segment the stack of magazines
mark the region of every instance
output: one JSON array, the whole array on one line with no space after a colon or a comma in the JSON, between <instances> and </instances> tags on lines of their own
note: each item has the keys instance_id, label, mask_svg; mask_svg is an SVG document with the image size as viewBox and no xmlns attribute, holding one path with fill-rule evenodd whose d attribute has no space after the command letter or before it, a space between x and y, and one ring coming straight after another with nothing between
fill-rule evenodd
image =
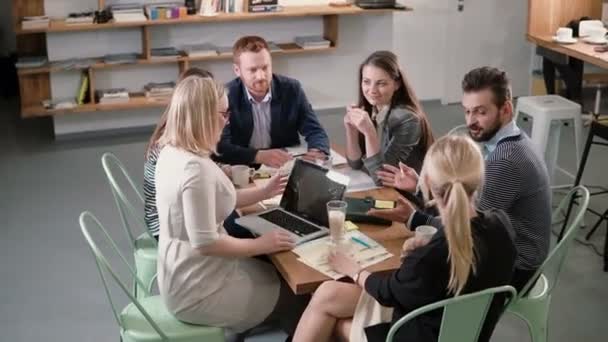
<instances>
[{"instance_id":1,"label":"stack of magazines","mask_svg":"<svg viewBox=\"0 0 608 342\"><path fill-rule=\"evenodd\" d=\"M97 90L96 92L96 96L98 100L98 103L103 104L107 104L124 103L129 102L130 97L128 91L124 88L111 88L113 89Z\"/></svg>"},{"instance_id":2,"label":"stack of magazines","mask_svg":"<svg viewBox=\"0 0 608 342\"><path fill-rule=\"evenodd\" d=\"M163 48L152 48L151 51L151 58L154 59L176 59L182 56L182 54L180 51L173 47L167 47Z\"/></svg>"},{"instance_id":3,"label":"stack of magazines","mask_svg":"<svg viewBox=\"0 0 608 342\"><path fill-rule=\"evenodd\" d=\"M321 36L317 35L311 36L301 36L295 37L295 43L299 46L304 49L313 49L326 48L330 47L331 43L329 40L325 39Z\"/></svg>"},{"instance_id":4,"label":"stack of magazines","mask_svg":"<svg viewBox=\"0 0 608 342\"><path fill-rule=\"evenodd\" d=\"M201 44L195 44L185 45L183 48L184 52L190 57L197 57L218 56L218 51L217 53L218 48L216 45L209 43L203 43Z\"/></svg>"},{"instance_id":5,"label":"stack of magazines","mask_svg":"<svg viewBox=\"0 0 608 342\"><path fill-rule=\"evenodd\" d=\"M144 8L142 4L134 3L127 3L123 4L116 4L109 7L112 13L114 20L114 22L118 23L129 22L146 21L147 19L144 13Z\"/></svg>"},{"instance_id":6,"label":"stack of magazines","mask_svg":"<svg viewBox=\"0 0 608 342\"><path fill-rule=\"evenodd\" d=\"M46 57L42 56L34 56L30 57L20 57L15 65L18 68L32 68L41 67L46 65L48 61Z\"/></svg>"},{"instance_id":7,"label":"stack of magazines","mask_svg":"<svg viewBox=\"0 0 608 342\"><path fill-rule=\"evenodd\" d=\"M50 20L48 16L24 16L22 19L22 29L33 29L48 28L49 26Z\"/></svg>"},{"instance_id":8,"label":"stack of magazines","mask_svg":"<svg viewBox=\"0 0 608 342\"><path fill-rule=\"evenodd\" d=\"M157 101L161 101L168 100L171 96L173 92L175 86L175 82L170 82L158 83L150 82L144 86L145 94L146 98L150 100Z\"/></svg>"},{"instance_id":9,"label":"stack of magazines","mask_svg":"<svg viewBox=\"0 0 608 342\"><path fill-rule=\"evenodd\" d=\"M109 64L129 64L136 63L139 57L139 53L121 53L119 54L109 54L104 56L104 63Z\"/></svg>"}]
</instances>

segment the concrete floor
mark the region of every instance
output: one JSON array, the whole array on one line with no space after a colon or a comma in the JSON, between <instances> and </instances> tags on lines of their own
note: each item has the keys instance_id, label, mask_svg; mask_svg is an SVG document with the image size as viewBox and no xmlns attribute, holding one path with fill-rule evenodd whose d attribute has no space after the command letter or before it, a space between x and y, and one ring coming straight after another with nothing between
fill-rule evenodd
<instances>
[{"instance_id":1,"label":"concrete floor","mask_svg":"<svg viewBox=\"0 0 608 342\"><path fill-rule=\"evenodd\" d=\"M107 151L113 152L122 160L137 182L141 183L143 175L143 154L148 134L123 134L119 136L57 142L53 140L51 122L46 119L19 121L16 101L1 101L0 106L0 142L2 156L0 164L0 232L0 341L118 341L118 328L113 318L91 255L78 227L77 218L81 211L90 210L109 228L122 247L126 247L116 210L100 164L100 156ZM550 321L550 341L606 341L608 330L608 273L602 272L602 260L589 247L574 243L553 296ZM460 106L442 106L435 102L426 102L425 106L436 134L443 134L464 120ZM529 341L525 324L515 318L507 316L499 324L493 341ZM592 154L585 182L592 184L607 184L603 175L608 168L608 152L597 147ZM321 114L321 122L338 144L343 143L342 113ZM283 341L285 335L278 331L250 337L247 341ZM567 132L562 135L561 152L566 155L573 150L573 137ZM601 250L606 228L602 227L591 241ZM603 211L608 205L606 198L594 198L592 206ZM574 158L560 156L561 165L574 170ZM119 302L126 303L124 297Z\"/></svg>"}]
</instances>

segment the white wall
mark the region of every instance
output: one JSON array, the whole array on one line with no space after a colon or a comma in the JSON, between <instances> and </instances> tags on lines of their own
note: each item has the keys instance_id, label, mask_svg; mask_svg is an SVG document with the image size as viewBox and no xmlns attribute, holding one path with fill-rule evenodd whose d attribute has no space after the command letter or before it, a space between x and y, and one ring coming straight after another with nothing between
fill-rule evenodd
<instances>
[{"instance_id":1,"label":"white wall","mask_svg":"<svg viewBox=\"0 0 608 342\"><path fill-rule=\"evenodd\" d=\"M408 0L404 2L407 6L413 7L415 11L404 14L395 14L394 19L394 51L398 56L407 77L419 98L424 100L441 98L442 94L442 86L444 82L443 67L446 59L445 36L447 25L448 6L456 4L456 0Z\"/></svg>"}]
</instances>

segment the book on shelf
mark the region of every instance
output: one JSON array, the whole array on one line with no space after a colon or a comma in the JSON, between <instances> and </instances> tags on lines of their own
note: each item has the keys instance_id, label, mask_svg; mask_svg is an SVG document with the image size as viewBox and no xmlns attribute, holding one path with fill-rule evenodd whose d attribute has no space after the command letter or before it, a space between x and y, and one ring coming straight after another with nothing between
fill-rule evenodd
<instances>
[{"instance_id":1,"label":"book on shelf","mask_svg":"<svg viewBox=\"0 0 608 342\"><path fill-rule=\"evenodd\" d=\"M183 49L186 54L190 57L197 57L218 56L218 51L217 53L218 48L216 45L209 43L202 43L200 44L192 44L184 45Z\"/></svg>"},{"instance_id":2,"label":"book on shelf","mask_svg":"<svg viewBox=\"0 0 608 342\"><path fill-rule=\"evenodd\" d=\"M76 100L77 104L82 105L86 102L89 88L89 77L88 73L84 72L81 75L81 79L80 86L77 92Z\"/></svg>"},{"instance_id":3,"label":"book on shelf","mask_svg":"<svg viewBox=\"0 0 608 342\"><path fill-rule=\"evenodd\" d=\"M112 14L114 22L119 23L133 22L146 21L147 18L144 12L144 6L139 3L126 3L124 4L118 4L110 5L109 8Z\"/></svg>"},{"instance_id":4,"label":"book on shelf","mask_svg":"<svg viewBox=\"0 0 608 342\"><path fill-rule=\"evenodd\" d=\"M221 46L217 48L217 52L219 56L225 56L232 55L233 51L233 47L231 46Z\"/></svg>"},{"instance_id":5,"label":"book on shelf","mask_svg":"<svg viewBox=\"0 0 608 342\"><path fill-rule=\"evenodd\" d=\"M275 52L282 51L282 47L281 49L276 43L272 41L269 41L267 42L270 52Z\"/></svg>"},{"instance_id":6,"label":"book on shelf","mask_svg":"<svg viewBox=\"0 0 608 342\"><path fill-rule=\"evenodd\" d=\"M41 67L45 66L48 62L48 61L47 57L43 56L31 56L27 57L19 57L17 62L15 63L16 68L34 68Z\"/></svg>"},{"instance_id":7,"label":"book on shelf","mask_svg":"<svg viewBox=\"0 0 608 342\"><path fill-rule=\"evenodd\" d=\"M331 41L328 40L319 35L313 35L309 36L299 36L295 37L295 43L299 46L304 49L308 49L329 48L331 45Z\"/></svg>"},{"instance_id":8,"label":"book on shelf","mask_svg":"<svg viewBox=\"0 0 608 342\"><path fill-rule=\"evenodd\" d=\"M169 99L173 93L175 86L175 82L164 82L160 83L150 82L144 86L145 95L147 99L157 101L163 101Z\"/></svg>"},{"instance_id":9,"label":"book on shelf","mask_svg":"<svg viewBox=\"0 0 608 342\"><path fill-rule=\"evenodd\" d=\"M249 13L250 12L272 12L279 11L283 8L279 5L278 0L250 0L248 6Z\"/></svg>"},{"instance_id":10,"label":"book on shelf","mask_svg":"<svg viewBox=\"0 0 608 342\"><path fill-rule=\"evenodd\" d=\"M263 5L251 6L250 4L249 8L249 12L254 13L274 12L278 12L283 10L282 6L278 5Z\"/></svg>"},{"instance_id":11,"label":"book on shelf","mask_svg":"<svg viewBox=\"0 0 608 342\"><path fill-rule=\"evenodd\" d=\"M184 2L170 2L166 3L151 4L145 6L145 11L147 17L151 20L167 19L171 19L182 18L187 16L187 8L184 4Z\"/></svg>"},{"instance_id":12,"label":"book on shelf","mask_svg":"<svg viewBox=\"0 0 608 342\"><path fill-rule=\"evenodd\" d=\"M42 101L42 105L45 109L49 110L66 109L72 109L77 107L78 106L75 99L71 98L67 98L65 99L50 99L44 100Z\"/></svg>"},{"instance_id":13,"label":"book on shelf","mask_svg":"<svg viewBox=\"0 0 608 342\"><path fill-rule=\"evenodd\" d=\"M50 23L50 20L48 16L26 16L22 17L22 29L33 29L48 28Z\"/></svg>"},{"instance_id":14,"label":"book on shelf","mask_svg":"<svg viewBox=\"0 0 608 342\"><path fill-rule=\"evenodd\" d=\"M154 59L176 59L182 56L182 52L173 47L164 47L162 48L152 48L151 51L151 58Z\"/></svg>"},{"instance_id":15,"label":"book on shelf","mask_svg":"<svg viewBox=\"0 0 608 342\"><path fill-rule=\"evenodd\" d=\"M138 53L119 53L117 54L109 54L104 56L103 59L104 63L112 65L121 64L129 64L136 63L139 58L140 58L140 54Z\"/></svg>"},{"instance_id":16,"label":"book on shelf","mask_svg":"<svg viewBox=\"0 0 608 342\"><path fill-rule=\"evenodd\" d=\"M68 25L78 25L93 24L94 20L94 13L92 12L76 12L74 13L70 13L66 19L65 18L65 23Z\"/></svg>"},{"instance_id":17,"label":"book on shelf","mask_svg":"<svg viewBox=\"0 0 608 342\"><path fill-rule=\"evenodd\" d=\"M241 13L245 11L245 0L201 0L199 15L204 16L213 16L219 13Z\"/></svg>"},{"instance_id":18,"label":"book on shelf","mask_svg":"<svg viewBox=\"0 0 608 342\"><path fill-rule=\"evenodd\" d=\"M98 103L103 104L125 103L128 102L130 98L129 93L125 88L112 88L108 89L98 90L95 92Z\"/></svg>"},{"instance_id":19,"label":"book on shelf","mask_svg":"<svg viewBox=\"0 0 608 342\"><path fill-rule=\"evenodd\" d=\"M96 58L71 58L73 59L59 60L50 62L51 68L58 69L68 70L79 69L85 69L99 62L100 60Z\"/></svg>"}]
</instances>

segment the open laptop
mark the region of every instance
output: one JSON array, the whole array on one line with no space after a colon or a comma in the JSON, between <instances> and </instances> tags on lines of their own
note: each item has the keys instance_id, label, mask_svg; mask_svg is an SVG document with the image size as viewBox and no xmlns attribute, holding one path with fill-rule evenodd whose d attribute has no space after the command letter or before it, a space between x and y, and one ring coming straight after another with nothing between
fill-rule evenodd
<instances>
[{"instance_id":1,"label":"open laptop","mask_svg":"<svg viewBox=\"0 0 608 342\"><path fill-rule=\"evenodd\" d=\"M329 234L326 203L331 200L342 200L348 183L348 178L336 172L327 169L321 166L298 159L296 160L280 202L280 206L263 212L238 218L235 222L248 229L255 234L260 235L276 229L281 229L288 232L298 244Z\"/></svg>"}]
</instances>

